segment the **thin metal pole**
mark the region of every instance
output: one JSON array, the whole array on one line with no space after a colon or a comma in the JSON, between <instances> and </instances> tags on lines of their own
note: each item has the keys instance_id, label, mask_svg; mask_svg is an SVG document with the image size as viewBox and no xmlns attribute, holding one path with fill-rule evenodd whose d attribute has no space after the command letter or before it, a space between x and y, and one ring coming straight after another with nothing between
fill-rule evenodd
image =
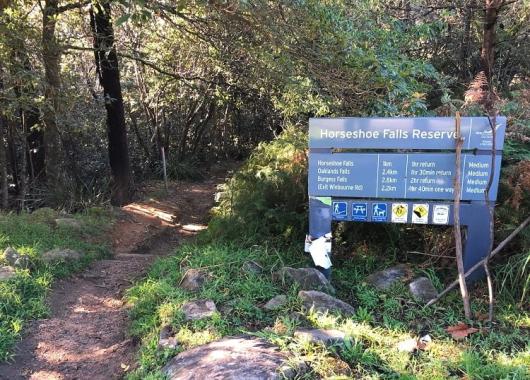
<instances>
[{"instance_id":1,"label":"thin metal pole","mask_svg":"<svg viewBox=\"0 0 530 380\"><path fill-rule=\"evenodd\" d=\"M163 173L165 185L166 192L168 189L167 170L166 167L166 160L164 147L161 147L162 160L163 166Z\"/></svg>"}]
</instances>

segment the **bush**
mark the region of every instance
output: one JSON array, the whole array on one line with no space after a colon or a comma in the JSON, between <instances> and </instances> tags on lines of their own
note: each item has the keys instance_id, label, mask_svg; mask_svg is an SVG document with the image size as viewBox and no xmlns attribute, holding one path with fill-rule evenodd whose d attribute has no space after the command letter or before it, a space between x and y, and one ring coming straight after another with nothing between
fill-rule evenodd
<instances>
[{"instance_id":1,"label":"bush","mask_svg":"<svg viewBox=\"0 0 530 380\"><path fill-rule=\"evenodd\" d=\"M300 245L307 227L307 132L295 127L289 127L276 139L270 142L260 144L245 164L222 189L218 205L214 210L214 216L209 227L210 238L239 239L251 236L258 239L272 239L288 244L294 242Z\"/></svg>"}]
</instances>

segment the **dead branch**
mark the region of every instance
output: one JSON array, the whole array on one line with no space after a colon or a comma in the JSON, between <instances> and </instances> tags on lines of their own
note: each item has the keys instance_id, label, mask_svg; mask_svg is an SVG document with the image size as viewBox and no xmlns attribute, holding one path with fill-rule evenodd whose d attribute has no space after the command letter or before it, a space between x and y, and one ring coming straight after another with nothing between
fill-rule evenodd
<instances>
[{"instance_id":1,"label":"dead branch","mask_svg":"<svg viewBox=\"0 0 530 380\"><path fill-rule=\"evenodd\" d=\"M469 295L465 278L465 272L463 260L461 227L460 224L460 208L461 186L461 158L463 142L463 139L461 135L461 121L460 114L458 111L455 118L456 140L456 152L454 194L454 229L456 256L461 295L463 300L465 316L467 319L471 319L472 315L470 306Z\"/></svg>"},{"instance_id":2,"label":"dead branch","mask_svg":"<svg viewBox=\"0 0 530 380\"><path fill-rule=\"evenodd\" d=\"M530 216L528 216L515 230L494 249L488 257L482 260L477 263L466 272L464 276L466 278L470 275L476 270L480 267L483 266L486 259L490 259L497 254L519 233L526 227L530 224ZM432 305L437 302L445 295L455 287L459 284L459 279L456 279L441 292L438 296L427 303L425 307Z\"/></svg>"}]
</instances>

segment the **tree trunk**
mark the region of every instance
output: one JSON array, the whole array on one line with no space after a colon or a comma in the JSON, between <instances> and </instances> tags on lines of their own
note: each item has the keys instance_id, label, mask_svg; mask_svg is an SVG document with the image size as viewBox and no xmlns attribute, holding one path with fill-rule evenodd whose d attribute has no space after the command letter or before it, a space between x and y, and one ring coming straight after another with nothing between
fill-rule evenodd
<instances>
[{"instance_id":1,"label":"tree trunk","mask_svg":"<svg viewBox=\"0 0 530 380\"><path fill-rule=\"evenodd\" d=\"M471 24L473 20L473 10L476 6L474 0L469 0L464 7L463 24L464 22L463 31L463 39L460 50L460 61L461 67L460 74L461 80L465 83L469 82L472 78L472 73L473 71L470 66L471 46Z\"/></svg>"},{"instance_id":2,"label":"tree trunk","mask_svg":"<svg viewBox=\"0 0 530 380\"><path fill-rule=\"evenodd\" d=\"M492 114L493 103L494 103L492 87L492 74L494 66L495 52L495 46L496 34L495 30L498 17L499 11L504 2L503 0L485 0L485 11L483 29L483 40L481 52L481 69L485 76L486 83L484 84L483 93L484 94L482 102L488 114Z\"/></svg>"},{"instance_id":3,"label":"tree trunk","mask_svg":"<svg viewBox=\"0 0 530 380\"><path fill-rule=\"evenodd\" d=\"M7 121L5 117L2 113L2 109L0 108L0 170L1 168L0 178L1 190L2 194L1 201L1 205L2 209L6 210L9 206L8 201L8 192L7 169L7 158L5 142L5 138L7 134ZM3 89L2 70L0 66L0 91L4 90ZM4 105L0 103L0 107Z\"/></svg>"},{"instance_id":4,"label":"tree trunk","mask_svg":"<svg viewBox=\"0 0 530 380\"><path fill-rule=\"evenodd\" d=\"M130 201L132 196L132 179L128 151L127 132L126 127L118 61L114 41L114 33L112 24L110 4L107 0L94 1L90 11L91 25L93 33L96 65L100 83L103 88L107 120L109 159L112 175L112 205L122 205Z\"/></svg>"},{"instance_id":5,"label":"tree trunk","mask_svg":"<svg viewBox=\"0 0 530 380\"><path fill-rule=\"evenodd\" d=\"M47 184L55 196L52 199L52 203L59 201L63 190L63 186L61 164L61 147L59 131L57 121L57 117L60 105L59 96L61 83L60 78L60 52L55 35L56 23L56 17L58 13L58 0L45 0L43 11L43 25L42 34L43 62L45 74L44 104L42 114L44 130L45 168Z\"/></svg>"}]
</instances>

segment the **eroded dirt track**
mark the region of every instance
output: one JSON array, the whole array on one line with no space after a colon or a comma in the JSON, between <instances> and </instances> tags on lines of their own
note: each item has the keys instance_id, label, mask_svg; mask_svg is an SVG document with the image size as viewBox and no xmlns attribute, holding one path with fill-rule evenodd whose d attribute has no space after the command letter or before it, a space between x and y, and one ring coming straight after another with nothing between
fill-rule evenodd
<instances>
[{"instance_id":1,"label":"eroded dirt track","mask_svg":"<svg viewBox=\"0 0 530 380\"><path fill-rule=\"evenodd\" d=\"M111 235L114 253L113 258L95 262L86 270L72 277L56 283L48 299L51 310L50 318L36 321L26 327L26 337L17 345L15 362L0 364L0 380L30 379L88 379L92 380L121 378L135 363L136 345L127 335L128 325L127 311L122 301L123 291L145 273L154 259L159 256L171 253L182 240L191 237L204 228L208 218L208 212L212 206L215 189L221 179L217 178L201 183L182 182L172 183L167 195L160 184L144 187L140 197L144 199L117 210L118 216Z\"/></svg>"}]
</instances>

